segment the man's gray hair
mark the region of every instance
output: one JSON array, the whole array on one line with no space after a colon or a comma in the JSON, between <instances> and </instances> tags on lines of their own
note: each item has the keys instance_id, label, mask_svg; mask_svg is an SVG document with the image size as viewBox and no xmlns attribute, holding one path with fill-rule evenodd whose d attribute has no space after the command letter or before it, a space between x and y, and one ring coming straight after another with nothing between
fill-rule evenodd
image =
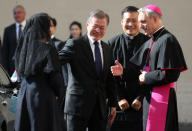
<instances>
[{"instance_id":1,"label":"man's gray hair","mask_svg":"<svg viewBox=\"0 0 192 131\"><path fill-rule=\"evenodd\" d=\"M96 10L95 10L90 13L88 18L87 21L88 22L94 17L100 19L104 19L104 17L107 21L107 26L109 23L109 15L107 14L103 11L99 9L98 9Z\"/></svg>"},{"instance_id":2,"label":"man's gray hair","mask_svg":"<svg viewBox=\"0 0 192 131\"><path fill-rule=\"evenodd\" d=\"M154 11L147 8L141 8L137 11L140 13L144 12L148 17L153 17L151 16L157 15L161 20L162 18L162 16L156 12L154 12Z\"/></svg>"},{"instance_id":3,"label":"man's gray hair","mask_svg":"<svg viewBox=\"0 0 192 131\"><path fill-rule=\"evenodd\" d=\"M16 5L13 9L13 11L18 8L24 9L23 10L25 13L25 8L21 5Z\"/></svg>"}]
</instances>

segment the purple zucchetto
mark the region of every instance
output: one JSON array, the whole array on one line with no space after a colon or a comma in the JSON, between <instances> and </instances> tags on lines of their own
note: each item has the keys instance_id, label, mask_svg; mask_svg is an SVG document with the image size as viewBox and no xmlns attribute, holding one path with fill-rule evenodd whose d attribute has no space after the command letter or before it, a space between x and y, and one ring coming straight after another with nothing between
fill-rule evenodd
<instances>
[{"instance_id":1,"label":"purple zucchetto","mask_svg":"<svg viewBox=\"0 0 192 131\"><path fill-rule=\"evenodd\" d=\"M162 13L159 7L155 5L148 5L143 8L145 8L149 9L157 13L162 16Z\"/></svg>"}]
</instances>

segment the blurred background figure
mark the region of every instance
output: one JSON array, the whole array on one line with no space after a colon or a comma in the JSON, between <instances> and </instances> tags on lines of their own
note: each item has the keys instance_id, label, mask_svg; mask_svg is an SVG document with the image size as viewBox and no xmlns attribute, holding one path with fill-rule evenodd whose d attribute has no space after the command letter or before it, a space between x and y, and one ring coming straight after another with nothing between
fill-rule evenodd
<instances>
[{"instance_id":1,"label":"blurred background figure","mask_svg":"<svg viewBox=\"0 0 192 131\"><path fill-rule=\"evenodd\" d=\"M0 65L1 63L1 58L2 60L1 55L2 55L1 52L1 47L0 50ZM1 42L1 36L0 39L0 48L2 43Z\"/></svg>"},{"instance_id":2,"label":"blurred background figure","mask_svg":"<svg viewBox=\"0 0 192 131\"><path fill-rule=\"evenodd\" d=\"M16 49L19 39L25 26L26 22L25 18L26 14L24 7L21 5L16 5L13 10L13 14L15 21L15 23L5 28L4 33L3 40L3 44L1 48L1 54L2 52L1 59L1 63L10 76L12 75L15 69L14 60L15 49Z\"/></svg>"},{"instance_id":3,"label":"blurred background figure","mask_svg":"<svg viewBox=\"0 0 192 131\"><path fill-rule=\"evenodd\" d=\"M69 28L70 32L70 38L69 36L70 40L72 38L77 38L81 36L82 36L82 28L81 23L77 22L78 21L74 21L70 24Z\"/></svg>"},{"instance_id":4,"label":"blurred background figure","mask_svg":"<svg viewBox=\"0 0 192 131\"><path fill-rule=\"evenodd\" d=\"M65 43L59 39L55 37L56 28L57 24L57 22L55 18L51 17L50 20L51 20L50 23L50 27L51 39L55 48L58 50L56 51L60 51L63 47Z\"/></svg>"},{"instance_id":5,"label":"blurred background figure","mask_svg":"<svg viewBox=\"0 0 192 131\"><path fill-rule=\"evenodd\" d=\"M60 50L64 47L65 43L57 38L55 36L56 29L57 23L56 19L52 17L50 19L50 25L51 41L51 45L56 48L57 52L62 51ZM62 73L64 81L64 85L63 89L64 93L66 92L65 89L67 88L68 78L67 64L65 64L61 66L62 70ZM65 94L62 94L62 96L60 100L59 101L60 106L62 110L64 110Z\"/></svg>"},{"instance_id":6,"label":"blurred background figure","mask_svg":"<svg viewBox=\"0 0 192 131\"><path fill-rule=\"evenodd\" d=\"M17 105L17 110L15 122L15 131L64 131L64 120L61 114L61 110L58 108L58 104L57 100L64 94L62 89L64 86L63 79L61 73L61 68L59 63L58 58L57 52L55 48L49 44L50 40L50 17L45 13L40 13L31 17L27 23L23 33L16 50L15 56L15 60L16 70L18 74L21 79L21 85L18 96Z\"/></svg>"}]
</instances>

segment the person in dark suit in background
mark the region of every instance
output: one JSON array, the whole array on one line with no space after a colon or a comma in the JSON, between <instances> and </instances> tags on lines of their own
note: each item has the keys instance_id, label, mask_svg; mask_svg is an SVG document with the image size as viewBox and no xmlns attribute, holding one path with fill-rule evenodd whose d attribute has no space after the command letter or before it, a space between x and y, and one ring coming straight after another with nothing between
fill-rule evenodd
<instances>
[{"instance_id":1,"label":"person in dark suit in background","mask_svg":"<svg viewBox=\"0 0 192 131\"><path fill-rule=\"evenodd\" d=\"M55 18L51 17L50 19L51 21L50 22L50 26L51 40L52 40L54 45L58 52L59 51L63 48L63 47L65 43L57 38L56 39L55 34L57 26L57 22Z\"/></svg>"},{"instance_id":2,"label":"person in dark suit in background","mask_svg":"<svg viewBox=\"0 0 192 131\"><path fill-rule=\"evenodd\" d=\"M14 7L13 12L14 18L16 22L13 24L5 28L4 33L3 40L3 44L1 48L2 57L1 62L4 68L5 68L9 75L12 75L15 69L14 60L15 48L16 50L17 45L23 29L24 29L26 22L25 18L26 14L24 7L22 5L18 5Z\"/></svg>"},{"instance_id":3,"label":"person in dark suit in background","mask_svg":"<svg viewBox=\"0 0 192 131\"><path fill-rule=\"evenodd\" d=\"M52 17L49 19L51 20L50 23L50 30L52 43L54 47L55 47L58 52L61 51L62 48L64 47L65 43L57 38L55 36L56 29L57 23L56 19ZM67 65L63 65L62 68L62 72L64 79L64 84L66 88L67 86L68 80Z\"/></svg>"},{"instance_id":4,"label":"person in dark suit in background","mask_svg":"<svg viewBox=\"0 0 192 131\"><path fill-rule=\"evenodd\" d=\"M107 14L101 10L96 10L91 12L86 23L87 27L87 33L81 37L74 39L69 39L66 44L62 50L59 54L60 59L62 63L69 63L68 70L68 74L69 78L67 90L66 94L65 109L65 113L67 113L67 131L85 131L87 126L89 131L106 131L107 119L107 113L106 98L108 98L108 102L110 106L110 118L108 122L111 125L116 115L116 106L117 102L116 97L116 88L114 79L110 71L110 67L114 64L112 57L112 52L109 46L104 42L100 39L104 36L106 30L109 23L109 18Z\"/></svg>"},{"instance_id":5,"label":"person in dark suit in background","mask_svg":"<svg viewBox=\"0 0 192 131\"><path fill-rule=\"evenodd\" d=\"M62 51L60 50L64 47L65 43L62 41L56 38L55 35L57 23L56 19L52 17L50 17L50 28L51 40L50 44L54 47L56 48L57 52ZM59 105L63 112L64 110L65 100L65 96L68 80L68 75L67 68L67 64L65 64L61 66L62 70L63 79L64 81L64 85L63 90L64 94L62 94L62 95L58 101L59 103Z\"/></svg>"}]
</instances>

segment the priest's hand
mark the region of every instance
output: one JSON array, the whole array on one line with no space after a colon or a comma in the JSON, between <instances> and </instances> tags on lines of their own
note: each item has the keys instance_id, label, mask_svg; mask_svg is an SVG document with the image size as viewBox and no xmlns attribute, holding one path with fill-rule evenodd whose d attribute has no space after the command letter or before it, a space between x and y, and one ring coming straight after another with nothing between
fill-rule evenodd
<instances>
[{"instance_id":1,"label":"priest's hand","mask_svg":"<svg viewBox=\"0 0 192 131\"><path fill-rule=\"evenodd\" d=\"M136 99L135 99L132 104L132 106L131 104L132 108L136 110L137 111L139 111L142 105L140 101Z\"/></svg>"},{"instance_id":2,"label":"priest's hand","mask_svg":"<svg viewBox=\"0 0 192 131\"><path fill-rule=\"evenodd\" d=\"M110 125L111 126L114 121L114 120L116 116L116 107L111 107L110 110L110 114L108 120L108 125Z\"/></svg>"},{"instance_id":3,"label":"priest's hand","mask_svg":"<svg viewBox=\"0 0 192 131\"><path fill-rule=\"evenodd\" d=\"M56 96L56 100L60 99L58 98L60 97Z\"/></svg>"},{"instance_id":4,"label":"priest's hand","mask_svg":"<svg viewBox=\"0 0 192 131\"><path fill-rule=\"evenodd\" d=\"M127 100L125 99L123 99L119 101L118 104L121 110L124 111L130 107L130 106Z\"/></svg>"},{"instance_id":5,"label":"priest's hand","mask_svg":"<svg viewBox=\"0 0 192 131\"><path fill-rule=\"evenodd\" d=\"M145 75L147 72L146 71L142 71L141 75L140 73L139 79L140 85L146 84L145 83Z\"/></svg>"},{"instance_id":6,"label":"priest's hand","mask_svg":"<svg viewBox=\"0 0 192 131\"><path fill-rule=\"evenodd\" d=\"M115 63L117 65L111 66L111 71L114 77L115 76L121 76L123 73L123 68L121 64L120 64L118 60L116 60Z\"/></svg>"}]
</instances>

